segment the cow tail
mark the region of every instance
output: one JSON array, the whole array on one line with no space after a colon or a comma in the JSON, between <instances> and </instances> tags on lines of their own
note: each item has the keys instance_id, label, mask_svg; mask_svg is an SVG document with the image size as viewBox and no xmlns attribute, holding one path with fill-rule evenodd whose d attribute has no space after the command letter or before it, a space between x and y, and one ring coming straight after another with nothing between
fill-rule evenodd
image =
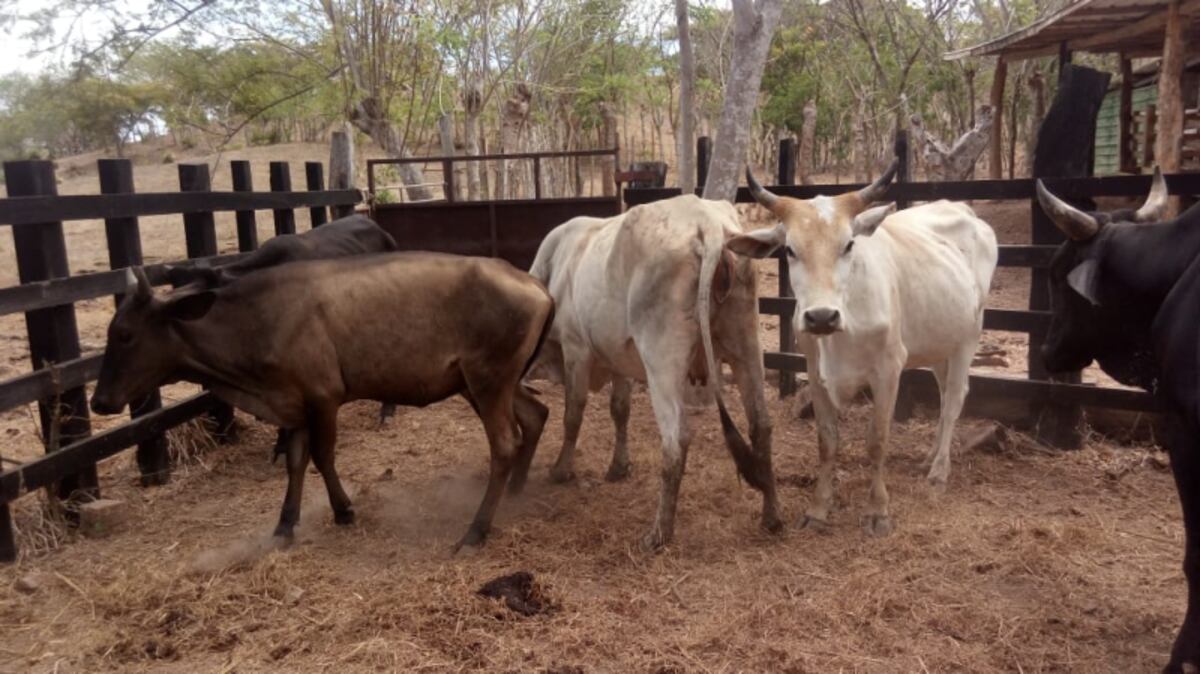
<instances>
[{"instance_id":1,"label":"cow tail","mask_svg":"<svg viewBox=\"0 0 1200 674\"><path fill-rule=\"evenodd\" d=\"M711 389L718 408L724 438L739 473L750 486L761 491L767 486L758 473L758 463L750 446L740 433L730 415L723 400L721 382L722 378L721 371L716 361L712 338L711 321L711 297L713 281L724 250L724 230L714 226L707 231L702 230L703 247L696 310L699 323L708 376L708 385Z\"/></svg>"},{"instance_id":2,"label":"cow tail","mask_svg":"<svg viewBox=\"0 0 1200 674\"><path fill-rule=\"evenodd\" d=\"M550 303L549 310L541 330L540 336L536 345L525 365L521 375L521 380L523 381L536 361L544 345L548 338L553 325L556 311L556 305L554 299L547 293Z\"/></svg>"}]
</instances>

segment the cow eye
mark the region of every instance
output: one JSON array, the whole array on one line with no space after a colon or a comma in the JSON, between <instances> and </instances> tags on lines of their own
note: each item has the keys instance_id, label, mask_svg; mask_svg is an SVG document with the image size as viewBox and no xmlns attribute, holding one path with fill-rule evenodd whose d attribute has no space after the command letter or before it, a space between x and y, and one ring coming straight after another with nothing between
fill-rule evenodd
<instances>
[{"instance_id":1,"label":"cow eye","mask_svg":"<svg viewBox=\"0 0 1200 674\"><path fill-rule=\"evenodd\" d=\"M130 344L134 341L133 332L120 332L117 336L117 340L119 344L126 345Z\"/></svg>"},{"instance_id":2,"label":"cow eye","mask_svg":"<svg viewBox=\"0 0 1200 674\"><path fill-rule=\"evenodd\" d=\"M844 255L849 254L853 247L854 243L854 239L850 239L846 245L842 253Z\"/></svg>"}]
</instances>

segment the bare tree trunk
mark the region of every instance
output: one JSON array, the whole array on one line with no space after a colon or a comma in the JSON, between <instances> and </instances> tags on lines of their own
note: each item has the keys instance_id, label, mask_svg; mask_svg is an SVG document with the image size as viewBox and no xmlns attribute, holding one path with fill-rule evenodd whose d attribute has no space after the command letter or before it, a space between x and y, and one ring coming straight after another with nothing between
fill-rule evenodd
<instances>
[{"instance_id":1,"label":"bare tree trunk","mask_svg":"<svg viewBox=\"0 0 1200 674\"><path fill-rule=\"evenodd\" d=\"M616 113L612 104L607 102L600 102L599 107L600 113L603 120L603 128L601 129L603 150L619 147L620 138L618 137ZM601 169L602 195L607 197L616 195L615 173L616 169L614 160L609 156L604 156Z\"/></svg>"},{"instance_id":2,"label":"bare tree trunk","mask_svg":"<svg viewBox=\"0 0 1200 674\"><path fill-rule=\"evenodd\" d=\"M528 86L523 83L518 83L514 92L504 103L502 107L500 134L501 153L508 154L520 152L522 148L524 129L529 113L532 94ZM523 161L501 161L501 167L498 174L497 193L498 198L520 198Z\"/></svg>"},{"instance_id":3,"label":"bare tree trunk","mask_svg":"<svg viewBox=\"0 0 1200 674\"><path fill-rule=\"evenodd\" d=\"M747 153L753 111L757 106L760 86L766 58L782 9L782 0L732 0L734 19L733 48L722 113L714 144L714 150L704 191L704 198L730 200L734 198Z\"/></svg>"},{"instance_id":4,"label":"bare tree trunk","mask_svg":"<svg viewBox=\"0 0 1200 674\"><path fill-rule=\"evenodd\" d=\"M869 166L870 162L867 149L866 134L864 127L864 114L865 102L861 100L856 105L851 132L853 157L852 162L855 182L862 183L868 182L870 174Z\"/></svg>"},{"instance_id":5,"label":"bare tree trunk","mask_svg":"<svg viewBox=\"0 0 1200 674\"><path fill-rule=\"evenodd\" d=\"M411 154L402 142L399 130L386 118L376 99L368 97L359 101L352 110L350 117L354 125L373 139L389 156L397 158L412 158ZM420 201L431 200L433 196L430 190L422 185L425 181L422 171L415 164L400 164L398 167L401 178L406 185L408 200Z\"/></svg>"},{"instance_id":6,"label":"bare tree trunk","mask_svg":"<svg viewBox=\"0 0 1200 674\"><path fill-rule=\"evenodd\" d=\"M813 170L813 151L817 112L815 101L809 99L803 110L803 120L797 160L797 176L801 185L810 185L814 183L812 176Z\"/></svg>"},{"instance_id":7,"label":"bare tree trunk","mask_svg":"<svg viewBox=\"0 0 1200 674\"><path fill-rule=\"evenodd\" d=\"M1026 175L1032 176L1033 160L1039 128L1045 113L1045 103L1044 80L1040 70L1035 70L1029 79L1029 86L1033 93L1033 109L1026 136Z\"/></svg>"},{"instance_id":8,"label":"bare tree trunk","mask_svg":"<svg viewBox=\"0 0 1200 674\"><path fill-rule=\"evenodd\" d=\"M695 191L695 100L694 96L695 78L695 59L690 37L688 9L688 0L675 0L675 6L680 55L680 78L679 123L676 133L677 170L679 185L683 193L689 194Z\"/></svg>"},{"instance_id":9,"label":"bare tree trunk","mask_svg":"<svg viewBox=\"0 0 1200 674\"><path fill-rule=\"evenodd\" d=\"M465 154L473 156L480 156L479 135L479 117L482 110L482 91L478 81L471 81L463 88L462 99L465 113L464 122L464 136ZM467 178L467 195L469 200L475 201L481 199L480 166L480 161L465 162Z\"/></svg>"}]
</instances>

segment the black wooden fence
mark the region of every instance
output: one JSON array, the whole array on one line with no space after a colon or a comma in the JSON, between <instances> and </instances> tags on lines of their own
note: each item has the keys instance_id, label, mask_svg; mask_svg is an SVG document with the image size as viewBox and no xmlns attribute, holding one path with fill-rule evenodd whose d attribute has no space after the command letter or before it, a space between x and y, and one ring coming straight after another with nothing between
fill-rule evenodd
<instances>
[{"instance_id":1,"label":"black wooden fence","mask_svg":"<svg viewBox=\"0 0 1200 674\"><path fill-rule=\"evenodd\" d=\"M1052 380L1045 372L1039 350L1049 323L1048 300L1049 292L1045 274L1033 274L1028 310L986 309L984 319L984 329L1029 334L1028 377L972 374L966 410L990 414L995 402L1018 403L1027 409L1025 417L1045 440L1061 447L1078 444L1078 410L1083 407L1146 412L1155 410L1155 400L1149 393L1121 388L1085 385ZM963 181L959 182L908 182L907 141L902 131L897 138L897 156L902 159L896 183L889 187L886 199L896 201L900 209L917 201L950 200L1029 200L1034 213L1040 212L1033 179ZM796 391L795 373L806 372L805 358L798 353L791 320L796 306L791 291L786 259L779 254L778 297L760 297L760 312L780 317L780 351L763 353L766 368L779 371L781 396ZM1145 197L1150 189L1151 176L1114 176L1101 178L1045 179L1046 186L1065 200L1098 197ZM793 185L793 140L781 141L778 185L768 188L776 194L799 198L838 194L863 188L862 184L818 185ZM903 374L896 416L907 417L916 403L938 406L939 396L936 380L930 370L909 370ZM1045 270L1057 245L1000 245L999 266ZM624 201L629 206L679 195L678 188L624 190ZM1200 195L1200 174L1166 175L1170 194ZM1031 218L1031 241L1062 241L1061 234L1043 218ZM747 188L738 188L737 203L753 202ZM698 185L703 185L707 162L698 161ZM697 155L705 157L709 139L700 138Z\"/></svg>"},{"instance_id":2,"label":"black wooden fence","mask_svg":"<svg viewBox=\"0 0 1200 674\"><path fill-rule=\"evenodd\" d=\"M0 314L25 313L33 372L0 382L0 412L37 401L46 456L23 464L7 458L0 468L0 561L14 561L17 553L8 503L42 487L56 488L60 498L99 497L95 463L135 444L143 484L161 484L169 478L169 462L164 431L203 414L214 415L219 429L232 421L232 411L205 392L164 407L157 392L132 405L132 421L92 436L85 385L98 378L101 354L82 356L73 303L111 295L118 300L127 287L127 266L143 264L138 216L181 214L188 258L227 262L258 247L255 210L273 210L276 234L295 232L294 208L309 208L313 224L326 222L326 209L333 209L333 218L349 214L362 197L356 189L324 190L322 164L306 162L306 191L293 191L287 162L270 163L271 192L253 192L249 161L231 161L234 192L213 192L207 164L179 164L180 193L135 193L132 166L128 160L99 160L100 195L58 196L53 163L45 161L5 162L4 167L8 198L0 200L0 225L12 226L20 285L0 289ZM104 219L111 272L70 275L62 221ZM239 253L219 257L213 213L236 210ZM145 267L153 284L166 283L164 264Z\"/></svg>"}]
</instances>

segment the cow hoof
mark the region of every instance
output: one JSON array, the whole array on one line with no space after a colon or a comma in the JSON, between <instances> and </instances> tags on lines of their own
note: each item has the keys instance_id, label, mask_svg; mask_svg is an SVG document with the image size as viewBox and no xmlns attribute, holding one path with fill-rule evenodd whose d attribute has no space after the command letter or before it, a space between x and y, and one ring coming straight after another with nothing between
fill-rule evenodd
<instances>
[{"instance_id":1,"label":"cow hoof","mask_svg":"<svg viewBox=\"0 0 1200 674\"><path fill-rule=\"evenodd\" d=\"M557 466L551 469L550 474L550 479L552 483L559 484L564 484L569 483L575 480L576 476L573 470L567 469L558 469Z\"/></svg>"},{"instance_id":2,"label":"cow hoof","mask_svg":"<svg viewBox=\"0 0 1200 674\"><path fill-rule=\"evenodd\" d=\"M641 549L647 553L657 553L663 550L667 542L667 540L659 530L655 529L643 537L641 541Z\"/></svg>"},{"instance_id":3,"label":"cow hoof","mask_svg":"<svg viewBox=\"0 0 1200 674\"><path fill-rule=\"evenodd\" d=\"M625 480L631 473L631 465L629 462L620 464L616 463L611 464L604 479L609 482L617 482Z\"/></svg>"},{"instance_id":4,"label":"cow hoof","mask_svg":"<svg viewBox=\"0 0 1200 674\"><path fill-rule=\"evenodd\" d=\"M284 548L290 546L294 541L294 529L290 527L285 527L281 525L275 529L273 536L273 542L276 548Z\"/></svg>"},{"instance_id":5,"label":"cow hoof","mask_svg":"<svg viewBox=\"0 0 1200 674\"><path fill-rule=\"evenodd\" d=\"M813 515L806 514L799 519L798 527L819 533L828 533L831 528L827 520Z\"/></svg>"},{"instance_id":6,"label":"cow hoof","mask_svg":"<svg viewBox=\"0 0 1200 674\"><path fill-rule=\"evenodd\" d=\"M946 491L947 479L943 476L928 475L927 482L932 493L936 495L941 495Z\"/></svg>"},{"instance_id":7,"label":"cow hoof","mask_svg":"<svg viewBox=\"0 0 1200 674\"><path fill-rule=\"evenodd\" d=\"M761 524L763 529L772 534L778 534L782 532L784 528L784 523L779 517L774 515L768 516L764 515Z\"/></svg>"},{"instance_id":8,"label":"cow hoof","mask_svg":"<svg viewBox=\"0 0 1200 674\"><path fill-rule=\"evenodd\" d=\"M507 489L509 496L516 496L522 493L526 484L526 480L523 476L521 479L510 479Z\"/></svg>"},{"instance_id":9,"label":"cow hoof","mask_svg":"<svg viewBox=\"0 0 1200 674\"><path fill-rule=\"evenodd\" d=\"M347 525L352 525L355 521L355 513L353 509L349 508L341 511L334 511L334 520L335 524L344 526Z\"/></svg>"},{"instance_id":10,"label":"cow hoof","mask_svg":"<svg viewBox=\"0 0 1200 674\"><path fill-rule=\"evenodd\" d=\"M472 525L461 539L453 546L452 553L457 554L463 547L473 548L477 548L483 545L487 537L487 532L482 529Z\"/></svg>"},{"instance_id":11,"label":"cow hoof","mask_svg":"<svg viewBox=\"0 0 1200 674\"><path fill-rule=\"evenodd\" d=\"M886 536L892 532L892 524L888 515L871 514L862 516L862 525L865 534L870 537L881 537Z\"/></svg>"}]
</instances>

